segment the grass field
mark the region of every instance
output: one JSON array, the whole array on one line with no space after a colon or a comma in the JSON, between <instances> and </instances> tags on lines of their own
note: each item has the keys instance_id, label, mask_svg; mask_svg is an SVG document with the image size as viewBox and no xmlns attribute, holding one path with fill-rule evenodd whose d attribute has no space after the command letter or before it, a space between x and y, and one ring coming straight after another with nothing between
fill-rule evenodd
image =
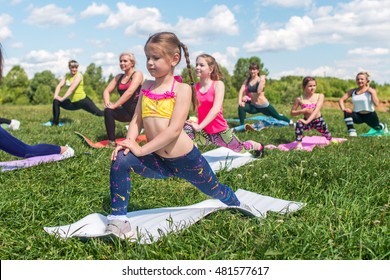
<instances>
[{"instance_id":1,"label":"grass field","mask_svg":"<svg viewBox=\"0 0 390 280\"><path fill-rule=\"evenodd\" d=\"M264 219L258 220L233 211L219 211L208 216L182 232L171 234L150 245L142 245L120 241L91 240L85 243L77 239L61 240L44 232L42 227L69 224L93 212L108 214L110 210L109 187L110 149L92 149L86 146L74 132L78 131L95 140L105 139L104 120L82 111L71 112L62 110L61 118L71 122L63 127L44 127L40 124L50 119L51 106L0 106L1 116L21 120L21 129L10 133L29 144L48 143L63 145L68 144L75 149L76 157L67 160L15 171L0 173L0 259L5 260L122 260L126 259L149 260L256 260L260 259L271 260L348 260L353 259L390 260L389 210L390 198L390 137L357 137L340 144L315 149L311 152L268 150L264 158L250 165L229 171L222 171L217 174L220 180L235 190L239 188L274 197L308 203L305 207L294 213L283 215L271 213ZM161 207L183 206L209 199L194 187L177 178L159 181L143 178L133 174L133 189L128 211ZM239 137L276 145L294 141L294 130L290 127L266 129L260 132L238 133ZM322 112L334 137L348 137L340 110L325 107ZM225 104L225 118L236 117L236 100L227 100ZM390 125L390 113L378 112L380 120ZM0 151L0 161L13 160L17 158ZM280 112L287 114L291 106L275 105ZM125 124L118 124L118 137L125 135ZM368 132L368 128L365 124L356 126L358 133ZM315 131L304 135L318 135ZM202 151L212 149L203 146Z\"/></svg>"}]
</instances>

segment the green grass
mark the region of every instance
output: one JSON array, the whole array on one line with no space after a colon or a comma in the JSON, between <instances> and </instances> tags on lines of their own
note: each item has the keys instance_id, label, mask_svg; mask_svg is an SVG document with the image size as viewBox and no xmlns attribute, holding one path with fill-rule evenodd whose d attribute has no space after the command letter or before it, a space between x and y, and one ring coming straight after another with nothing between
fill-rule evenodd
<instances>
[{"instance_id":1,"label":"green grass","mask_svg":"<svg viewBox=\"0 0 390 280\"><path fill-rule=\"evenodd\" d=\"M271 260L312 259L317 260L340 259L390 260L389 209L390 138L356 137L341 144L314 149L312 153L298 151L286 152L267 150L265 157L248 166L217 173L220 180L236 190L240 188L278 198L308 203L299 211L285 215L269 213L266 219L250 218L234 211L219 211L208 216L181 232L169 235L150 245L140 245L117 240L109 242L95 239L84 242L78 239L61 240L44 232L42 227L69 224L93 212L109 214L109 170L111 149L92 149L86 146L74 132L80 131L94 140L105 139L105 130L102 118L95 117L83 111L68 112L62 109L61 118L68 119L72 122L64 127L44 127L40 125L50 118L51 106L0 106L1 116L21 120L21 129L10 133L29 144L50 143L62 145L69 144L76 150L76 157L67 160L15 171L0 173L0 258L14 260L79 260L116 259L169 260L177 259L190 260L200 259L211 260L264 259ZM182 180L174 178L160 181L143 178L134 174L132 196L128 211L151 208L189 205L208 198L199 191ZM294 141L294 131L288 127L238 134L241 139L252 139L275 145ZM331 108L324 108L322 112L334 137L346 137L346 131L341 112ZM225 101L225 117L236 117L236 99ZM378 112L380 120L390 124L390 114ZM0 161L15 160L13 156L0 151ZM280 112L287 114L291 106L275 105ZM365 124L356 126L358 133L368 132L368 128ZM118 137L125 134L125 124L119 124ZM304 135L318 135L315 131ZM201 147L203 152L212 147Z\"/></svg>"}]
</instances>

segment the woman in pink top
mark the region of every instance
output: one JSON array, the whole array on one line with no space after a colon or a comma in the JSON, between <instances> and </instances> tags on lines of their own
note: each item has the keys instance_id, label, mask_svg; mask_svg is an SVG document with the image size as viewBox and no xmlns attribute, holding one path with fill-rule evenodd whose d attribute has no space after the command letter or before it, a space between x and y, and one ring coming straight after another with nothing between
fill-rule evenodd
<instances>
[{"instance_id":1,"label":"woman in pink top","mask_svg":"<svg viewBox=\"0 0 390 280\"><path fill-rule=\"evenodd\" d=\"M224 117L222 111L225 87L222 80L221 82L222 74L214 57L207 54L202 54L197 57L195 70L196 76L200 78L200 82L196 83L196 92L199 105L197 109L198 115L198 122L194 122L190 120L187 121L184 129L189 136L198 144L205 145L212 143L215 145L228 148L236 152L241 152L252 151L257 158L263 156L264 145L251 140L247 141L240 141L238 138L228 126L227 122Z\"/></svg>"},{"instance_id":2,"label":"woman in pink top","mask_svg":"<svg viewBox=\"0 0 390 280\"><path fill-rule=\"evenodd\" d=\"M315 129L323 135L326 139L330 141L332 139L331 134L328 129L327 125L321 114L320 110L323 104L324 98L324 94L316 93L316 80L312 77L305 77L302 83L303 95L295 100L290 113L293 116L297 116L303 114L304 118L300 119L296 122L295 132L296 136L296 141L298 142L297 149L302 149L302 145L303 131ZM301 106L301 109L297 108Z\"/></svg>"}]
</instances>

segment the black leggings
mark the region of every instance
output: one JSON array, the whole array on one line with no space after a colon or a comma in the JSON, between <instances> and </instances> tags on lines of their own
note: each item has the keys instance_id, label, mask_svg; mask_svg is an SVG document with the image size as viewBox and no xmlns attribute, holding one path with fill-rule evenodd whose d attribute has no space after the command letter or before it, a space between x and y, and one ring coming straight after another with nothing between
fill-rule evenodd
<instances>
[{"instance_id":1,"label":"black leggings","mask_svg":"<svg viewBox=\"0 0 390 280\"><path fill-rule=\"evenodd\" d=\"M349 132L353 131L357 131L354 128L354 123L358 124L365 123L372 128L376 130L380 130L383 128L380 123L376 112L375 111L367 114L362 114L357 112L347 113L349 112L344 112L344 120L347 126L347 128Z\"/></svg>"},{"instance_id":2,"label":"black leggings","mask_svg":"<svg viewBox=\"0 0 390 280\"><path fill-rule=\"evenodd\" d=\"M72 103L69 99L66 99L62 102L56 99L53 100L53 124L58 125L59 121L60 113L60 107L64 108L64 109L73 111L76 110L82 109L94 115L98 116L102 116L104 115L103 111L98 108L89 97L85 97L84 99Z\"/></svg>"},{"instance_id":3,"label":"black leggings","mask_svg":"<svg viewBox=\"0 0 390 280\"><path fill-rule=\"evenodd\" d=\"M110 141L115 141L115 120L122 122L130 122L134 114L136 106L136 103L134 103L130 106L125 108L121 106L121 107L114 109L105 108L104 113L105 125L107 133L108 139Z\"/></svg>"}]
</instances>

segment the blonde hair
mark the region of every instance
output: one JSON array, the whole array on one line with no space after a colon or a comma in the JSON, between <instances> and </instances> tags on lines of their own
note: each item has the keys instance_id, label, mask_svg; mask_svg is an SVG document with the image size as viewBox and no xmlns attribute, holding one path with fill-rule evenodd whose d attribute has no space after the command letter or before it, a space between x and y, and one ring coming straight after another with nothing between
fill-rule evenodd
<instances>
[{"instance_id":1,"label":"blonde hair","mask_svg":"<svg viewBox=\"0 0 390 280\"><path fill-rule=\"evenodd\" d=\"M364 71L362 71L360 72L356 75L356 79L357 79L359 75L364 75L366 77L367 83L368 85L370 81L369 79L369 75L370 76L368 72Z\"/></svg>"},{"instance_id":2,"label":"blonde hair","mask_svg":"<svg viewBox=\"0 0 390 280\"><path fill-rule=\"evenodd\" d=\"M134 54L130 52L122 52L119 56L119 60L120 60L122 56L129 56L130 60L134 65L135 67L136 61Z\"/></svg>"}]
</instances>

